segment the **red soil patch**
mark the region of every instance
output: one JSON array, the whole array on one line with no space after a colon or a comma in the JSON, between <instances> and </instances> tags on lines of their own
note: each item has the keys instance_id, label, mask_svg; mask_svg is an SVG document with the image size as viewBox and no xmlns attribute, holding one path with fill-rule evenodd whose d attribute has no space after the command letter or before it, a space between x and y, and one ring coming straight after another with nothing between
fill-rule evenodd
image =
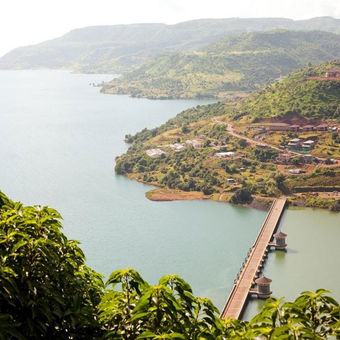
<instances>
[{"instance_id":1,"label":"red soil patch","mask_svg":"<svg viewBox=\"0 0 340 340\"><path fill-rule=\"evenodd\" d=\"M315 120L311 120L304 117L298 114L294 113L288 113L283 117L277 118L273 118L269 120L272 123L285 123L291 125L301 125L299 126L308 125L314 125L316 126L322 123L321 121Z\"/></svg>"},{"instance_id":2,"label":"red soil patch","mask_svg":"<svg viewBox=\"0 0 340 340\"><path fill-rule=\"evenodd\" d=\"M324 81L340 81L340 78L338 77L309 77L305 79L309 80Z\"/></svg>"},{"instance_id":3,"label":"red soil patch","mask_svg":"<svg viewBox=\"0 0 340 340\"><path fill-rule=\"evenodd\" d=\"M146 193L146 197L150 200L155 201L165 201L184 200L188 200L207 199L211 197L209 196L205 196L203 193L194 191L193 192L189 192L173 189L163 188L159 188L150 191Z\"/></svg>"}]
</instances>

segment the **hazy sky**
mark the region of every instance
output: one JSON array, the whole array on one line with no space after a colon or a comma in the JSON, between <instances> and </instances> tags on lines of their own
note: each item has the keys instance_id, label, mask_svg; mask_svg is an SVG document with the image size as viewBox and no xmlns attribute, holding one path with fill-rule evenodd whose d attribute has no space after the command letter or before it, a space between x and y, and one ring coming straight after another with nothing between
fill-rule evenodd
<instances>
[{"instance_id":1,"label":"hazy sky","mask_svg":"<svg viewBox=\"0 0 340 340\"><path fill-rule=\"evenodd\" d=\"M340 0L0 0L0 56L15 47L36 43L59 36L74 28L95 25L110 25L114 24L148 22L160 22L170 24L193 19L204 18L253 17L284 17L296 19L304 19L319 16L332 16L340 19Z\"/></svg>"}]
</instances>

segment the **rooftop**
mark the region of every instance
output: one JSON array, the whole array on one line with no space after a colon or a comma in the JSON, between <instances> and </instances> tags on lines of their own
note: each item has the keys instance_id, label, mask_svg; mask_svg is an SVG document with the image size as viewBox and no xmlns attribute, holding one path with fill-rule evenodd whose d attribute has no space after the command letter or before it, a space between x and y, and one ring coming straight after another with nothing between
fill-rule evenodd
<instances>
[{"instance_id":1,"label":"rooftop","mask_svg":"<svg viewBox=\"0 0 340 340\"><path fill-rule=\"evenodd\" d=\"M308 140L303 143L305 144L310 144L310 145L315 143L316 142L312 140Z\"/></svg>"},{"instance_id":2,"label":"rooftop","mask_svg":"<svg viewBox=\"0 0 340 340\"><path fill-rule=\"evenodd\" d=\"M276 122L278 123L271 123L268 125L273 126L288 126L290 125L286 123L282 123Z\"/></svg>"},{"instance_id":3,"label":"rooftop","mask_svg":"<svg viewBox=\"0 0 340 340\"><path fill-rule=\"evenodd\" d=\"M280 232L275 233L273 236L276 238L283 238L287 236L288 235L284 233L280 231Z\"/></svg>"},{"instance_id":4,"label":"rooftop","mask_svg":"<svg viewBox=\"0 0 340 340\"><path fill-rule=\"evenodd\" d=\"M152 158L156 158L159 157L164 154L164 155L168 155L163 150L159 149L148 149L147 151L146 149L146 154Z\"/></svg>"},{"instance_id":5,"label":"rooftop","mask_svg":"<svg viewBox=\"0 0 340 340\"><path fill-rule=\"evenodd\" d=\"M272 280L264 276L261 277L255 280L255 283L258 284L268 284L272 282Z\"/></svg>"}]
</instances>

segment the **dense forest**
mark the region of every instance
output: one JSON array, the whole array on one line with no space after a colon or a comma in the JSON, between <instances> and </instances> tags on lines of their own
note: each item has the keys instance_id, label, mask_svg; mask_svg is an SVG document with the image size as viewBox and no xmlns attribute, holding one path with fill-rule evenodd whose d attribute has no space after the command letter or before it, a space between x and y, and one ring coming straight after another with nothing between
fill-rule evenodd
<instances>
[{"instance_id":1,"label":"dense forest","mask_svg":"<svg viewBox=\"0 0 340 340\"><path fill-rule=\"evenodd\" d=\"M194 296L190 285L177 275L169 275L162 277L156 285L149 284L134 269L115 270L104 285L102 276L85 265L85 257L77 242L70 240L62 233L61 216L57 211L49 207L35 206L25 206L18 202L13 202L0 191L0 340L62 339L210 339L256 339L260 336L264 339L326 339L332 335L340 339L340 310L338 302L328 295L328 291L321 289L315 292L304 291L294 302L268 299L261 312L250 321L223 320L218 317L218 311L210 300Z\"/></svg>"},{"instance_id":2,"label":"dense forest","mask_svg":"<svg viewBox=\"0 0 340 340\"><path fill-rule=\"evenodd\" d=\"M184 22L173 25L157 24L159 23L120 25L94 26L76 29L58 38L40 43L35 45L16 48L0 58L0 69L34 69L38 68L65 69L86 73L106 73L115 74L129 71L134 67L155 57L167 53L180 52L198 49L227 35L245 32L262 31L275 29L306 30L321 30L340 34L340 20L329 17L319 17L306 20L294 20L282 18L247 18L203 19Z\"/></svg>"},{"instance_id":3,"label":"dense forest","mask_svg":"<svg viewBox=\"0 0 340 340\"><path fill-rule=\"evenodd\" d=\"M340 57L340 35L318 31L306 32L275 30L277 31L247 33L226 37L199 50L177 54L172 54L161 56L118 78L104 85L102 91L106 93L127 94L137 97L160 98L199 98L203 97L216 98L226 98L232 93L253 91L285 75L294 70L309 64L316 64Z\"/></svg>"}]
</instances>

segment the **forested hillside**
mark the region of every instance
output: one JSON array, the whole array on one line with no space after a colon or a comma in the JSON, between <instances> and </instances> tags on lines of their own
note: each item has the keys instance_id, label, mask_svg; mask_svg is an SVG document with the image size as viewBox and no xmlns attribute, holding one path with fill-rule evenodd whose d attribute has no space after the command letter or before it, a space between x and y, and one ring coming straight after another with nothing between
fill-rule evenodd
<instances>
[{"instance_id":1,"label":"forested hillside","mask_svg":"<svg viewBox=\"0 0 340 340\"><path fill-rule=\"evenodd\" d=\"M238 104L234 112L237 118L244 116L251 120L259 120L265 118L282 117L289 113L297 114L310 119L334 119L340 122L340 80L327 80L323 79L326 71L332 68L340 68L340 59L316 66L308 66L292 73L284 78L280 81L272 84L256 92ZM322 77L319 79L313 79L313 77Z\"/></svg>"},{"instance_id":2,"label":"forested hillside","mask_svg":"<svg viewBox=\"0 0 340 340\"><path fill-rule=\"evenodd\" d=\"M21 69L50 68L55 69L62 68L85 73L120 73L130 70L134 67L154 57L165 53L186 51L198 49L227 35L253 31L261 31L281 28L299 30L322 30L336 33L340 33L340 20L329 17L322 17L297 21L281 18L268 18L246 19L235 18L225 19L203 19L179 23L174 25L156 24L135 24L127 25L95 26L77 29L70 32L61 37L35 45L18 48L8 53L0 59L0 69Z\"/></svg>"},{"instance_id":3,"label":"forested hillside","mask_svg":"<svg viewBox=\"0 0 340 340\"><path fill-rule=\"evenodd\" d=\"M310 63L315 64L340 57L340 35L317 31L309 32L287 31L280 30L267 32L246 33L221 39L197 51L161 56L144 64L135 70L104 85L103 93L126 94L138 97L159 98L196 98L203 97L222 98L230 96L230 92L249 91L257 89L294 70Z\"/></svg>"}]
</instances>

